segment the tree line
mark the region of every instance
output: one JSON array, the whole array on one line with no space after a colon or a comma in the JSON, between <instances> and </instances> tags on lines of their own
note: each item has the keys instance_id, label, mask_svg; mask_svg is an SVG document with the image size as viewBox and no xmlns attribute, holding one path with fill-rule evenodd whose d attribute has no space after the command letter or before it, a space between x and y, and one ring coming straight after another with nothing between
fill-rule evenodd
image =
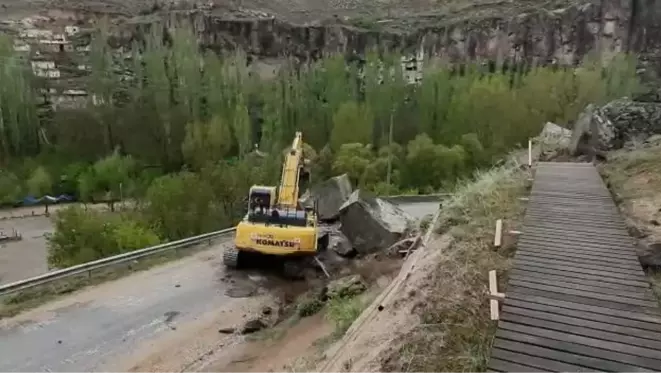
<instances>
[{"instance_id":1,"label":"tree line","mask_svg":"<svg viewBox=\"0 0 661 373\"><path fill-rule=\"evenodd\" d=\"M307 157L312 159L314 181L347 172L356 186L381 194L428 192L451 188L458 178L469 177L476 168L489 166L505 152L537 134L547 120L569 126L587 103L599 103L634 92L639 85L635 76L635 58L619 55L607 66L587 61L578 69L539 67L503 72L488 72L477 65L469 66L461 73L440 64L426 67L421 85L407 84L398 56L368 52L364 64L348 63L343 56L330 56L304 66L285 59L274 78L264 80L250 70L248 57L240 53L224 56L200 49L193 30L184 23L168 30L154 26L139 40L134 40L129 58L114 53L108 42L109 29L103 25L91 38L90 71L85 87L91 98L84 108L57 110L44 116L38 88L49 88L49 81L37 80L13 50L11 40L4 35L0 40L0 202L12 202L27 194L72 193L82 201L132 199L131 209L108 214L73 208L56 217L56 232L51 241L52 265L65 266L162 241L175 239L230 225L242 216L244 198L251 183L276 183L280 172L282 153L298 130L303 131ZM114 242L109 249L104 242Z\"/></svg>"}]
</instances>

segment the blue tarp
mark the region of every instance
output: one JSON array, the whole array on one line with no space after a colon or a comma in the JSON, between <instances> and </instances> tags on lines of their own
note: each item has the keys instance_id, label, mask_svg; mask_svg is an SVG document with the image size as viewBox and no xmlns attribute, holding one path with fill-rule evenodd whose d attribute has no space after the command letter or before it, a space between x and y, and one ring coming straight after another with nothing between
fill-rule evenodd
<instances>
[{"instance_id":1,"label":"blue tarp","mask_svg":"<svg viewBox=\"0 0 661 373\"><path fill-rule=\"evenodd\" d=\"M63 202L68 202L76 200L73 196L65 194L60 195L55 197L54 196L46 195L40 198L36 198L33 196L27 196L23 198L22 203L25 206L35 205L47 202L47 203L52 204Z\"/></svg>"}]
</instances>

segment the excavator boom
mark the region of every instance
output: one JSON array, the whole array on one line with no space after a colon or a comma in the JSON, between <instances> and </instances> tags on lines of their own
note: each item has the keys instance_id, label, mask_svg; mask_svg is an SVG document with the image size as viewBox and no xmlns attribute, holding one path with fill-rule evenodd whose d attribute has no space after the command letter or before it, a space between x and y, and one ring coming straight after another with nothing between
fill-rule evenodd
<instances>
[{"instance_id":1,"label":"excavator boom","mask_svg":"<svg viewBox=\"0 0 661 373\"><path fill-rule=\"evenodd\" d=\"M284 162L282 171L281 180L278 192L278 199L276 204L279 208L286 209L296 209L299 196L299 184L300 172L303 165L303 149L302 132L296 132L294 140L293 139L291 150L287 152Z\"/></svg>"}]
</instances>

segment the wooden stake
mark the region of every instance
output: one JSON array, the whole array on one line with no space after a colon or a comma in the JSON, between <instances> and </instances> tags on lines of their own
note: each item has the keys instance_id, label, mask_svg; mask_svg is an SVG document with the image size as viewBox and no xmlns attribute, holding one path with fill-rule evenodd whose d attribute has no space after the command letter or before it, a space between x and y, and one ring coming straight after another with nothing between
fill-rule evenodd
<instances>
[{"instance_id":1,"label":"wooden stake","mask_svg":"<svg viewBox=\"0 0 661 373\"><path fill-rule=\"evenodd\" d=\"M531 167L532 165L532 141L533 140L529 139L528 144L528 166Z\"/></svg>"},{"instance_id":2,"label":"wooden stake","mask_svg":"<svg viewBox=\"0 0 661 373\"><path fill-rule=\"evenodd\" d=\"M489 296L490 300L490 310L491 320L499 320L499 305L498 300L505 300L505 294L498 292L497 285L497 278L495 269L494 270L489 271L489 286L490 292Z\"/></svg>"},{"instance_id":3,"label":"wooden stake","mask_svg":"<svg viewBox=\"0 0 661 373\"><path fill-rule=\"evenodd\" d=\"M503 226L502 219L498 219L496 222L496 228L494 242L494 247L498 248L501 246L502 242L502 228Z\"/></svg>"}]
</instances>

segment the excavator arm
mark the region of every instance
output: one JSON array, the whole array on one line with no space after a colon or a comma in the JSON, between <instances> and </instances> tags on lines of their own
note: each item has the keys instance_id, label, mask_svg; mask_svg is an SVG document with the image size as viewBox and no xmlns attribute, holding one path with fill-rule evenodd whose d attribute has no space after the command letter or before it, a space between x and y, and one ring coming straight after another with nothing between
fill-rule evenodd
<instances>
[{"instance_id":1,"label":"excavator arm","mask_svg":"<svg viewBox=\"0 0 661 373\"><path fill-rule=\"evenodd\" d=\"M296 209L299 196L299 184L300 174L304 163L303 154L303 147L302 132L296 132L291 148L287 153L284 160L280 184L278 189L277 206L283 209Z\"/></svg>"}]
</instances>

